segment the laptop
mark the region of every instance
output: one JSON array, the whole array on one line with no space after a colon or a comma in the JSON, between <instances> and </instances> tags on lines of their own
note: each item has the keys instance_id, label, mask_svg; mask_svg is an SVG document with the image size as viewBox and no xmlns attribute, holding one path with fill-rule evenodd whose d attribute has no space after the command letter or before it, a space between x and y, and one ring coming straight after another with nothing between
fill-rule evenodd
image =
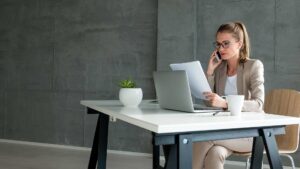
<instances>
[{"instance_id":1,"label":"laptop","mask_svg":"<svg viewBox=\"0 0 300 169\"><path fill-rule=\"evenodd\" d=\"M161 108L174 110L195 113L214 112L218 112L223 111L221 108L209 107L204 104L196 105L193 104L188 78L186 71L163 71L159 72L153 72L156 93L157 95L158 102Z\"/></svg>"}]
</instances>

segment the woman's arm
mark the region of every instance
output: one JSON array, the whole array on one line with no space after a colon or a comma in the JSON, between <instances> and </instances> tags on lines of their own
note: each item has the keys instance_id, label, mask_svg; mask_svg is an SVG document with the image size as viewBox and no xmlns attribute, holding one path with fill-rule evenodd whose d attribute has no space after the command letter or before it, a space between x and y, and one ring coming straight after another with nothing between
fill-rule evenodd
<instances>
[{"instance_id":1,"label":"woman's arm","mask_svg":"<svg viewBox=\"0 0 300 169\"><path fill-rule=\"evenodd\" d=\"M262 112L263 110L264 99L265 95L264 82L264 68L262 62L258 60L256 60L253 64L250 70L250 82L249 89L251 96L250 100L245 100L243 107L243 111L249 111Z\"/></svg>"},{"instance_id":2,"label":"woman's arm","mask_svg":"<svg viewBox=\"0 0 300 169\"><path fill-rule=\"evenodd\" d=\"M217 60L217 62L214 61L216 58L217 57L216 54L217 51L215 49L211 55L209 61L207 70L206 75L207 79L211 89L212 89L213 92L215 92L215 83L214 79L215 75L215 70L222 62L222 60Z\"/></svg>"},{"instance_id":3,"label":"woman's arm","mask_svg":"<svg viewBox=\"0 0 300 169\"><path fill-rule=\"evenodd\" d=\"M210 75L206 74L206 78L207 78L209 84L212 91L215 92L215 78L214 80L215 76L214 74L212 75Z\"/></svg>"}]
</instances>

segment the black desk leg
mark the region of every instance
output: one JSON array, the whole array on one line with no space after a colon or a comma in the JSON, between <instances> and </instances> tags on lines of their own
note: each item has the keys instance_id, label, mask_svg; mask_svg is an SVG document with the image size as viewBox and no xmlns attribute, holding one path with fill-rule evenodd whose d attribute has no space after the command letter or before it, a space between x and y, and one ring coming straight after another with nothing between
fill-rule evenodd
<instances>
[{"instance_id":1,"label":"black desk leg","mask_svg":"<svg viewBox=\"0 0 300 169\"><path fill-rule=\"evenodd\" d=\"M283 169L277 146L276 140L275 138L273 129L263 129L263 140L264 142L267 155L270 167L270 169Z\"/></svg>"},{"instance_id":2,"label":"black desk leg","mask_svg":"<svg viewBox=\"0 0 300 169\"><path fill-rule=\"evenodd\" d=\"M98 119L94 137L92 149L89 162L88 169L95 169L98 161L98 169L105 169L106 167L107 152L107 148L108 128L109 118L107 115L100 113Z\"/></svg>"},{"instance_id":3,"label":"black desk leg","mask_svg":"<svg viewBox=\"0 0 300 169\"><path fill-rule=\"evenodd\" d=\"M92 148L89 161L88 168L89 169L94 169L96 168L98 153L98 146L99 130L99 120L100 120L98 116L97 125L96 123L96 128L94 136Z\"/></svg>"},{"instance_id":4,"label":"black desk leg","mask_svg":"<svg viewBox=\"0 0 300 169\"><path fill-rule=\"evenodd\" d=\"M192 169L192 157L193 147L192 136L190 135L179 135L178 144L178 165L178 169Z\"/></svg>"},{"instance_id":5,"label":"black desk leg","mask_svg":"<svg viewBox=\"0 0 300 169\"><path fill-rule=\"evenodd\" d=\"M163 149L165 158L165 164L164 169L177 169L177 159L178 149L177 144L172 144L174 145L163 145Z\"/></svg>"},{"instance_id":6,"label":"black desk leg","mask_svg":"<svg viewBox=\"0 0 300 169\"><path fill-rule=\"evenodd\" d=\"M160 159L159 160L160 156L160 150L159 145L153 145L153 159L152 163L153 169L159 169L160 165L159 161Z\"/></svg>"},{"instance_id":7,"label":"black desk leg","mask_svg":"<svg viewBox=\"0 0 300 169\"><path fill-rule=\"evenodd\" d=\"M253 144L252 152L251 163L250 169L261 169L262 165L263 155L264 146L262 137L254 137Z\"/></svg>"}]
</instances>

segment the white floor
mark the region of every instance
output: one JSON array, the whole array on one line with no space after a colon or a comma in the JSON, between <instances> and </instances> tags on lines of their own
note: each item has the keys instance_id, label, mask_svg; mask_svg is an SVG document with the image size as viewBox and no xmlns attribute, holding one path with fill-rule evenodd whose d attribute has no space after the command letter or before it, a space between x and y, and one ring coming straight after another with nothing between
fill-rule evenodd
<instances>
[{"instance_id":1,"label":"white floor","mask_svg":"<svg viewBox=\"0 0 300 169\"><path fill-rule=\"evenodd\" d=\"M90 153L90 149L84 148L73 147L42 144L29 143L25 142L16 142L6 141L0 140L0 169L83 169L87 168ZM108 155L107 164L107 169L152 169L152 159L150 155L144 154L118 152L114 151L109 151ZM245 169L244 163L231 161L228 161L226 165L225 164L225 169Z\"/></svg>"}]
</instances>

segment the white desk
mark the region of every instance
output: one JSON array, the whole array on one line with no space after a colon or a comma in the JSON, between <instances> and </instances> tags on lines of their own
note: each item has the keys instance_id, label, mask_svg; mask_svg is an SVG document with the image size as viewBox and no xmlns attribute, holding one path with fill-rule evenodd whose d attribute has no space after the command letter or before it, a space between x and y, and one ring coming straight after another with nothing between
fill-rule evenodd
<instances>
[{"instance_id":1,"label":"white desk","mask_svg":"<svg viewBox=\"0 0 300 169\"><path fill-rule=\"evenodd\" d=\"M284 134L284 125L296 124L300 124L300 119L298 118L251 112L243 112L241 117L229 116L227 112L221 113L215 116L211 114L189 113L160 109L158 105L149 101L143 101L138 108L127 108L122 106L119 101L109 100L101 101L81 101L82 105L86 106L89 114L99 113L99 117L95 133L94 141L90 159L89 168L95 168L98 160L98 168L106 169L106 160L107 138L109 115L118 119L145 129L152 131L153 135L153 168L160 168L158 159L159 153L159 146L163 144L167 151L167 157L166 168L191 169L192 153L192 143L198 141L216 140L233 138L254 137L253 156L251 163L251 168L260 168L262 159L263 149L265 145L271 168L283 168L280 160L274 135L279 134Z\"/></svg>"}]
</instances>

